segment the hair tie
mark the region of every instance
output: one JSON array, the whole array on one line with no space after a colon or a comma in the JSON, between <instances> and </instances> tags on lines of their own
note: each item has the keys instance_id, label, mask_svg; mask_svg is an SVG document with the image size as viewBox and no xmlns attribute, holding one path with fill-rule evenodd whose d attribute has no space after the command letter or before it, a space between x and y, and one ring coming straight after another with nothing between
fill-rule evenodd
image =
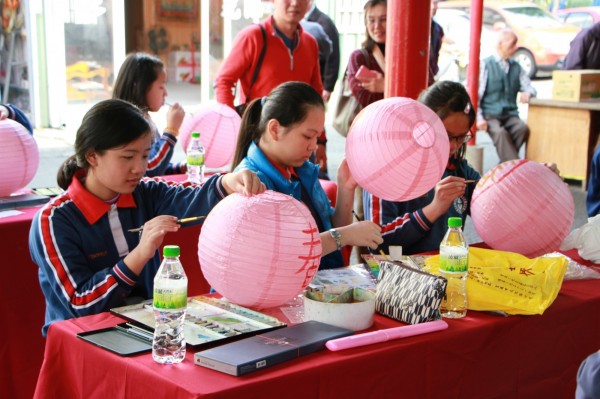
<instances>
[{"instance_id":1,"label":"hair tie","mask_svg":"<svg viewBox=\"0 0 600 399\"><path fill-rule=\"evenodd\" d=\"M464 112L466 114L468 114L470 112L471 108L471 106L469 102L468 101L465 107Z\"/></svg>"},{"instance_id":2,"label":"hair tie","mask_svg":"<svg viewBox=\"0 0 600 399\"><path fill-rule=\"evenodd\" d=\"M68 160L63 164L63 169L64 173L68 173L72 170L76 169L77 167L77 162L75 158L72 158Z\"/></svg>"},{"instance_id":3,"label":"hair tie","mask_svg":"<svg viewBox=\"0 0 600 399\"><path fill-rule=\"evenodd\" d=\"M265 107L264 106L267 100L267 96L263 96L261 100L261 107Z\"/></svg>"}]
</instances>

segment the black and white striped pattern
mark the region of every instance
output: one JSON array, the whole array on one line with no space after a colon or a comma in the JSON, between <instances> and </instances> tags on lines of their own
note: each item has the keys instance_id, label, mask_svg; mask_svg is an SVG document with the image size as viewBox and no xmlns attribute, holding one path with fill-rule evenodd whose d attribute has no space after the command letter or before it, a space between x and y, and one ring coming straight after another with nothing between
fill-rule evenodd
<instances>
[{"instance_id":1,"label":"black and white striped pattern","mask_svg":"<svg viewBox=\"0 0 600 399\"><path fill-rule=\"evenodd\" d=\"M445 293L447 281L444 277L431 274L406 265L401 262L381 262L376 295L376 311L381 314L406 323L415 324L436 320L441 318L438 308Z\"/></svg>"}]
</instances>

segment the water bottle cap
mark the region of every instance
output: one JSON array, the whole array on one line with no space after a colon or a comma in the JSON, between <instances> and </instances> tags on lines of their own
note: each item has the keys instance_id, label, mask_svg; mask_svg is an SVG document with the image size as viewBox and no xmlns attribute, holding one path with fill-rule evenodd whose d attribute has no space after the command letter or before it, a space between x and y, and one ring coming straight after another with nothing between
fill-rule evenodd
<instances>
[{"instance_id":1,"label":"water bottle cap","mask_svg":"<svg viewBox=\"0 0 600 399\"><path fill-rule=\"evenodd\" d=\"M462 218L458 217L450 217L448 220L448 227L454 228L457 227L462 227Z\"/></svg>"},{"instance_id":2,"label":"water bottle cap","mask_svg":"<svg viewBox=\"0 0 600 399\"><path fill-rule=\"evenodd\" d=\"M180 250L179 246L173 245L168 245L163 247L163 256L166 257L175 257L180 255Z\"/></svg>"},{"instance_id":3,"label":"water bottle cap","mask_svg":"<svg viewBox=\"0 0 600 399\"><path fill-rule=\"evenodd\" d=\"M198 138L200 137L200 133L198 132L192 132L191 135L192 138Z\"/></svg>"}]
</instances>

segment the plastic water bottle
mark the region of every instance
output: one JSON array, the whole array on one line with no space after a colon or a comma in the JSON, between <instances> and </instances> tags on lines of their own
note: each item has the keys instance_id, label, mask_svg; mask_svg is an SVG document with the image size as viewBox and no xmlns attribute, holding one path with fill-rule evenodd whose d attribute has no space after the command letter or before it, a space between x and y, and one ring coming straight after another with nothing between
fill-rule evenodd
<instances>
[{"instance_id":1,"label":"plastic water bottle","mask_svg":"<svg viewBox=\"0 0 600 399\"><path fill-rule=\"evenodd\" d=\"M462 230L462 219L459 217L450 217L448 220L448 229L440 245L440 275L446 278L448 282L445 295L440 306L440 310L443 317L452 318L461 318L465 316L467 312L467 300L466 287L468 271L468 246L465 240Z\"/></svg>"},{"instance_id":2,"label":"plastic water bottle","mask_svg":"<svg viewBox=\"0 0 600 399\"><path fill-rule=\"evenodd\" d=\"M183 329L185 314L187 306L187 291L188 281L179 258L180 250L178 246L171 245L163 247L163 254L164 258L154 279L154 287L153 304L155 320L155 328L152 349L152 355L155 362L166 364L179 363L185 358L186 346Z\"/></svg>"},{"instance_id":3,"label":"plastic water bottle","mask_svg":"<svg viewBox=\"0 0 600 399\"><path fill-rule=\"evenodd\" d=\"M192 132L190 141L187 150L187 169L188 181L198 184L202 182L204 177L205 163L205 150L200 138L200 132Z\"/></svg>"}]
</instances>

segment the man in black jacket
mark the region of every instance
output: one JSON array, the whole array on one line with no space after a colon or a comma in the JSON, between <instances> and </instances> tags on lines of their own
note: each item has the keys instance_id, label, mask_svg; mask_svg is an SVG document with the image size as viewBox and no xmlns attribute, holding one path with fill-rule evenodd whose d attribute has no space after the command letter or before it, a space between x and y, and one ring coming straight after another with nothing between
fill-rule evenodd
<instances>
[{"instance_id":1,"label":"man in black jacket","mask_svg":"<svg viewBox=\"0 0 600 399\"><path fill-rule=\"evenodd\" d=\"M593 25L579 32L571 42L569 52L566 57L564 62L563 69L568 70L595 69L600 69L600 22L598 22Z\"/></svg>"},{"instance_id":2,"label":"man in black jacket","mask_svg":"<svg viewBox=\"0 0 600 399\"><path fill-rule=\"evenodd\" d=\"M305 16L305 20L316 22L322 26L332 43L332 50L325 62L320 62L321 77L323 84L323 90L322 97L327 103L334 88L338 77L340 62L339 33L334 23L330 17L318 9L312 0L309 0L309 10Z\"/></svg>"}]
</instances>

